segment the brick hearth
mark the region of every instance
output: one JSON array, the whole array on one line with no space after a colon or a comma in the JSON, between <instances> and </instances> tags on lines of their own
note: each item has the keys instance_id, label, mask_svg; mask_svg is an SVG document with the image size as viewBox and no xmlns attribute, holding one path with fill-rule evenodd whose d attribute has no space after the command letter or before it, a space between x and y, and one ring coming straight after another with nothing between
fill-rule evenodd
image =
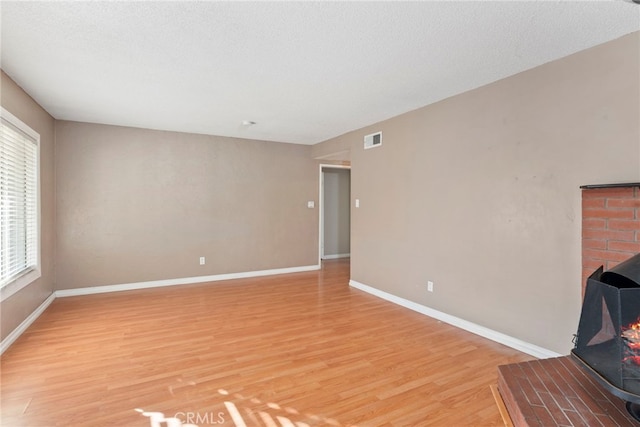
<instances>
[{"instance_id":1,"label":"brick hearth","mask_svg":"<svg viewBox=\"0 0 640 427\"><path fill-rule=\"evenodd\" d=\"M611 394L594 380L568 356L563 357L498 366L498 388L513 422L516 427L524 426L537 427L570 426L622 426L639 427L640 423L634 420L626 410L624 401Z\"/></svg>"}]
</instances>

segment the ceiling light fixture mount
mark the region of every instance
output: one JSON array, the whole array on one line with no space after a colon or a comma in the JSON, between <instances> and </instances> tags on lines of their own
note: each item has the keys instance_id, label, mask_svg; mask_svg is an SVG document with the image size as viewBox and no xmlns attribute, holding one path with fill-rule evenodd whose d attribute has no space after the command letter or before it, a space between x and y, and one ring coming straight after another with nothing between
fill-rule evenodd
<instances>
[{"instance_id":1,"label":"ceiling light fixture mount","mask_svg":"<svg viewBox=\"0 0 640 427\"><path fill-rule=\"evenodd\" d=\"M248 120L243 120L241 123L241 125L247 127L252 126L256 124L256 122Z\"/></svg>"}]
</instances>

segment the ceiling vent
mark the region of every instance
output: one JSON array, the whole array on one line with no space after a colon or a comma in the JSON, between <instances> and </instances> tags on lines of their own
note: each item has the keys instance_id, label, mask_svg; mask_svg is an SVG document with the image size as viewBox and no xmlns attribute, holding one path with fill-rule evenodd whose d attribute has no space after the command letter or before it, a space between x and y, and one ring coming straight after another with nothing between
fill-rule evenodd
<instances>
[{"instance_id":1,"label":"ceiling vent","mask_svg":"<svg viewBox=\"0 0 640 427\"><path fill-rule=\"evenodd\" d=\"M382 144L382 132L378 132L376 133L370 134L365 136L364 139L364 149L367 149L381 146Z\"/></svg>"}]
</instances>

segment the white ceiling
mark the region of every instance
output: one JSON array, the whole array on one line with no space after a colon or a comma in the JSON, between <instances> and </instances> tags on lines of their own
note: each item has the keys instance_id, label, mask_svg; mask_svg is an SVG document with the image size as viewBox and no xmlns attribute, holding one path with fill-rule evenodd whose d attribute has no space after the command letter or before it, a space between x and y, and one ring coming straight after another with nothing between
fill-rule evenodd
<instances>
[{"instance_id":1,"label":"white ceiling","mask_svg":"<svg viewBox=\"0 0 640 427\"><path fill-rule=\"evenodd\" d=\"M568 1L294 2L23 2L1 1L1 68L57 119L80 121L307 144L313 144L500 79L640 29L640 6L621 0L602 1ZM255 126L241 126L243 119L257 122Z\"/></svg>"}]
</instances>

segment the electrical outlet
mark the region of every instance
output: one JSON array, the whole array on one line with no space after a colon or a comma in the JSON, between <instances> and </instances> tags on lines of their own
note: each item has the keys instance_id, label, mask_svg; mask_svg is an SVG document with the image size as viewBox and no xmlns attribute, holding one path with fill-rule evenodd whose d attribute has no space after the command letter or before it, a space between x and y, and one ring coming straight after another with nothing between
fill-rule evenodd
<instances>
[{"instance_id":1,"label":"electrical outlet","mask_svg":"<svg viewBox=\"0 0 640 427\"><path fill-rule=\"evenodd\" d=\"M205 265L206 262L205 257L200 257L199 260L200 265Z\"/></svg>"},{"instance_id":2,"label":"electrical outlet","mask_svg":"<svg viewBox=\"0 0 640 427\"><path fill-rule=\"evenodd\" d=\"M434 283L432 281L428 281L427 284L427 288L428 292L433 292L434 290Z\"/></svg>"}]
</instances>

